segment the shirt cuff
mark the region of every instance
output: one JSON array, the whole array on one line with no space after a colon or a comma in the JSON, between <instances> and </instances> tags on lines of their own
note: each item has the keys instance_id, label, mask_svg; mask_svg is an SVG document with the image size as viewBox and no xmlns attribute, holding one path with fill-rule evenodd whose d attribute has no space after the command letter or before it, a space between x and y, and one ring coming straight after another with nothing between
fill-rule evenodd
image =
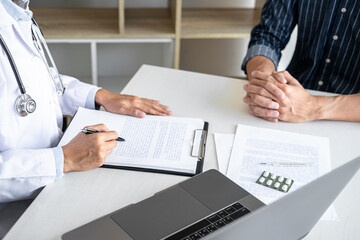
<instances>
[{"instance_id":1,"label":"shirt cuff","mask_svg":"<svg viewBox=\"0 0 360 240\"><path fill-rule=\"evenodd\" d=\"M56 148L52 148L55 160L56 170L56 176L55 180L57 180L63 177L64 173L63 174L64 168L64 155L61 147L54 147Z\"/></svg>"},{"instance_id":2,"label":"shirt cuff","mask_svg":"<svg viewBox=\"0 0 360 240\"><path fill-rule=\"evenodd\" d=\"M85 104L85 108L92 109L100 110L100 106L99 105L95 103L95 96L98 90L102 89L100 88L92 88L89 92L87 96Z\"/></svg>"},{"instance_id":3,"label":"shirt cuff","mask_svg":"<svg viewBox=\"0 0 360 240\"><path fill-rule=\"evenodd\" d=\"M247 74L246 70L246 66L249 60L254 57L257 56L263 56L269 59L274 63L275 67L275 69L277 69L279 61L281 56L280 56L271 48L267 46L263 45L252 45L248 50L243 62L242 66L242 70Z\"/></svg>"}]
</instances>

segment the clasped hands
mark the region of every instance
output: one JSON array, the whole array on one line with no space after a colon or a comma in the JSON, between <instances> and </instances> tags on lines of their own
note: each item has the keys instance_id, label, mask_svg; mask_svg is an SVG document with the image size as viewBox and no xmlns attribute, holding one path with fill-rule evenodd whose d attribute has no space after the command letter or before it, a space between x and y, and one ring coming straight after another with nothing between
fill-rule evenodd
<instances>
[{"instance_id":1,"label":"clasped hands","mask_svg":"<svg viewBox=\"0 0 360 240\"><path fill-rule=\"evenodd\" d=\"M249 106L251 114L272 122L278 122L279 120L289 122L305 122L314 120L317 111L316 98L306 91L299 82L286 71L280 72L274 72L270 75L259 71L253 71L249 77L251 83L244 85L244 89L247 93L243 100Z\"/></svg>"}]
</instances>

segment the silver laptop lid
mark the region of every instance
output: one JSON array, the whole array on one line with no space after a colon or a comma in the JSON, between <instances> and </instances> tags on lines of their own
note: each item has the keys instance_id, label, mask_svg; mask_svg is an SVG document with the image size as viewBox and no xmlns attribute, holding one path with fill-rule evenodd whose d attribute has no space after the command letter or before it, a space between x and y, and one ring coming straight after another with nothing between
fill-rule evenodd
<instances>
[{"instance_id":1,"label":"silver laptop lid","mask_svg":"<svg viewBox=\"0 0 360 240\"><path fill-rule=\"evenodd\" d=\"M206 239L222 239L220 240L235 239L253 240L264 239L272 239L283 240L300 239L307 235L326 210L359 169L360 165L360 157L359 157L339 167L297 190L267 206L262 207L248 215L230 224L208 236Z\"/></svg>"}]
</instances>

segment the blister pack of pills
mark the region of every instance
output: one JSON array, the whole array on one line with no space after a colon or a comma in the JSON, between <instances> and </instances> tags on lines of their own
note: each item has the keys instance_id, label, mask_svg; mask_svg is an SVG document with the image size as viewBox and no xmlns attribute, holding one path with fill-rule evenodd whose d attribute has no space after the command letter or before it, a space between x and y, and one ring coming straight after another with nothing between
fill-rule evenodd
<instances>
[{"instance_id":1,"label":"blister pack of pills","mask_svg":"<svg viewBox=\"0 0 360 240\"><path fill-rule=\"evenodd\" d=\"M276 175L276 174L268 172L269 171L264 171L261 175L257 180L256 183L282 192L288 192L293 184L295 182L292 179Z\"/></svg>"}]
</instances>

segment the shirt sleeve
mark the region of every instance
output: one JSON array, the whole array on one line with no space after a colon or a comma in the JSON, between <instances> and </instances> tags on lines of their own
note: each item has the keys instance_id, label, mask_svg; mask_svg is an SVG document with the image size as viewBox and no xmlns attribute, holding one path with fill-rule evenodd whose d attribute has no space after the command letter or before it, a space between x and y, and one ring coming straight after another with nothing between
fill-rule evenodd
<instances>
[{"instance_id":1,"label":"shirt sleeve","mask_svg":"<svg viewBox=\"0 0 360 240\"><path fill-rule=\"evenodd\" d=\"M93 85L82 82L75 78L65 75L61 75L62 80L65 87L64 95L59 97L59 101L63 114L66 115L73 116L79 107L95 109L95 97L96 93L100 88Z\"/></svg>"},{"instance_id":2,"label":"shirt sleeve","mask_svg":"<svg viewBox=\"0 0 360 240\"><path fill-rule=\"evenodd\" d=\"M31 197L38 189L55 181L57 174L55 155L52 149L48 148L49 149L13 149L1 152L0 153L0 203L25 199ZM31 161L27 161L26 159L31 159Z\"/></svg>"},{"instance_id":3,"label":"shirt sleeve","mask_svg":"<svg viewBox=\"0 0 360 240\"><path fill-rule=\"evenodd\" d=\"M59 147L52 148L54 157L55 158L56 174L56 180L57 180L63 177L64 173L64 155L62 149L63 148L59 146Z\"/></svg>"},{"instance_id":4,"label":"shirt sleeve","mask_svg":"<svg viewBox=\"0 0 360 240\"><path fill-rule=\"evenodd\" d=\"M261 21L252 31L247 53L242 64L242 70L246 72L246 63L252 58L256 56L264 56L271 60L277 69L277 67L281 57L281 52L286 46L289 41L292 32L297 22L295 16L297 16L297 0L268 0L263 7L261 15Z\"/></svg>"}]
</instances>

